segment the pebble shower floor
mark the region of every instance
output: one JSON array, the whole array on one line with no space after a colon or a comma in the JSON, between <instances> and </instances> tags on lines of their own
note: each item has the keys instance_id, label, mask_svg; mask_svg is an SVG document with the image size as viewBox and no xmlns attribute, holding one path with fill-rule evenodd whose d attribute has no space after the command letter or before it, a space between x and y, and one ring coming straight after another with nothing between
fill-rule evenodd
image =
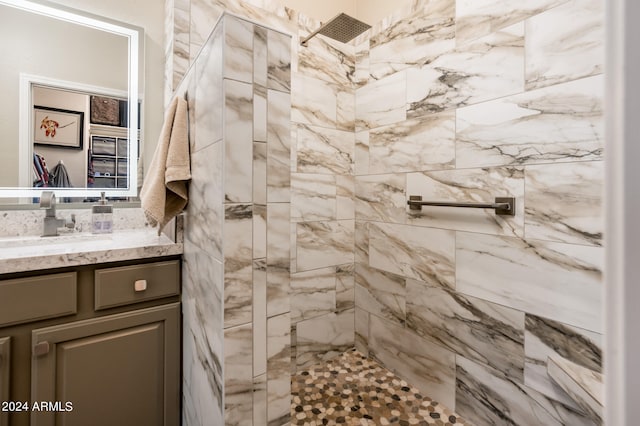
<instances>
[{"instance_id":1,"label":"pebble shower floor","mask_svg":"<svg viewBox=\"0 0 640 426\"><path fill-rule=\"evenodd\" d=\"M469 426L470 424L441 404L423 395L419 391L373 360L368 358L356 350L351 350L326 363L298 373L292 377L292 425L356 425L361 426L398 425L404 426L415 425Z\"/></svg>"}]
</instances>

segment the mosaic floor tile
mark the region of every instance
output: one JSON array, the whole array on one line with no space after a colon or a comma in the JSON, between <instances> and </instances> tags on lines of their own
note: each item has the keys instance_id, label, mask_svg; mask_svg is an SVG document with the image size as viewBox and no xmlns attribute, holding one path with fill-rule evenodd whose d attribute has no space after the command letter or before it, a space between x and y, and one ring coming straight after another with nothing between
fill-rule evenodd
<instances>
[{"instance_id":1,"label":"mosaic floor tile","mask_svg":"<svg viewBox=\"0 0 640 426\"><path fill-rule=\"evenodd\" d=\"M351 350L324 364L312 367L293 376L292 381L292 416L291 425L315 426L320 425L350 425L365 426L396 425L407 426L412 425L469 426L470 424L441 404L422 394L416 389L376 362L355 350Z\"/></svg>"}]
</instances>

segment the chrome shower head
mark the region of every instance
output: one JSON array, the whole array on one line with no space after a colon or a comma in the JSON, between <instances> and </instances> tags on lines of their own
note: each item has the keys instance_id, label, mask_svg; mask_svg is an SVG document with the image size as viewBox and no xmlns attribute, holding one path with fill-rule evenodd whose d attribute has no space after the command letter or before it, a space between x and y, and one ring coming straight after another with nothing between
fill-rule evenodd
<instances>
[{"instance_id":1,"label":"chrome shower head","mask_svg":"<svg viewBox=\"0 0 640 426\"><path fill-rule=\"evenodd\" d=\"M347 43L371 27L371 26L344 13L341 13L324 24L318 29L302 40L301 45L306 46L308 41L317 34L321 34L343 43Z\"/></svg>"}]
</instances>

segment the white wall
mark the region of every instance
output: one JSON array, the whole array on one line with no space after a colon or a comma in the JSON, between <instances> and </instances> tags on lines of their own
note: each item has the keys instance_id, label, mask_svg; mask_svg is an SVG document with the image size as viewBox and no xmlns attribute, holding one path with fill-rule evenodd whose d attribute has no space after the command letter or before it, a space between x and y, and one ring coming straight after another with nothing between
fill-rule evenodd
<instances>
[{"instance_id":1,"label":"white wall","mask_svg":"<svg viewBox=\"0 0 640 426\"><path fill-rule=\"evenodd\" d=\"M303 13L308 16L325 22L338 14L342 12L355 17L356 11L356 4L357 0L328 0L324 1L310 0L279 0L280 3L290 8Z\"/></svg>"},{"instance_id":2,"label":"white wall","mask_svg":"<svg viewBox=\"0 0 640 426\"><path fill-rule=\"evenodd\" d=\"M356 0L356 18L371 25L374 25L395 11L411 4L411 0L399 0L395 1L381 0Z\"/></svg>"},{"instance_id":3,"label":"white wall","mask_svg":"<svg viewBox=\"0 0 640 426\"><path fill-rule=\"evenodd\" d=\"M83 188L86 186L87 166L87 151L89 147L88 134L88 122L89 118L88 101L88 95L78 93L35 87L33 93L33 100L35 105L71 110L72 111L81 111L85 112L84 119L83 149L79 150L39 145L34 145L34 152L44 157L47 163L47 167L50 172L57 165L59 161L63 161L69 175L70 181L75 188Z\"/></svg>"},{"instance_id":4,"label":"white wall","mask_svg":"<svg viewBox=\"0 0 640 426\"><path fill-rule=\"evenodd\" d=\"M324 1L310 0L279 0L279 3L303 13L308 16L325 22L336 15L342 12L347 14L371 25L375 24L396 10L405 6L411 4L411 0L400 0L396 1L380 0L328 0Z\"/></svg>"}]
</instances>

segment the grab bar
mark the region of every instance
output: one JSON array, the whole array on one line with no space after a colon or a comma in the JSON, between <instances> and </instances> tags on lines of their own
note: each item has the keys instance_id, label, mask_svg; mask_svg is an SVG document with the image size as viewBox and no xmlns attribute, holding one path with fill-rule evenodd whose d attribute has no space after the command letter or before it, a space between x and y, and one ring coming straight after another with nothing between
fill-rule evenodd
<instances>
[{"instance_id":1,"label":"grab bar","mask_svg":"<svg viewBox=\"0 0 640 426\"><path fill-rule=\"evenodd\" d=\"M423 206L434 206L455 207L493 209L497 215L515 216L515 197L495 197L495 203L474 203L452 202L442 202L422 201L422 196L411 195L407 203L411 210L421 210Z\"/></svg>"}]
</instances>

